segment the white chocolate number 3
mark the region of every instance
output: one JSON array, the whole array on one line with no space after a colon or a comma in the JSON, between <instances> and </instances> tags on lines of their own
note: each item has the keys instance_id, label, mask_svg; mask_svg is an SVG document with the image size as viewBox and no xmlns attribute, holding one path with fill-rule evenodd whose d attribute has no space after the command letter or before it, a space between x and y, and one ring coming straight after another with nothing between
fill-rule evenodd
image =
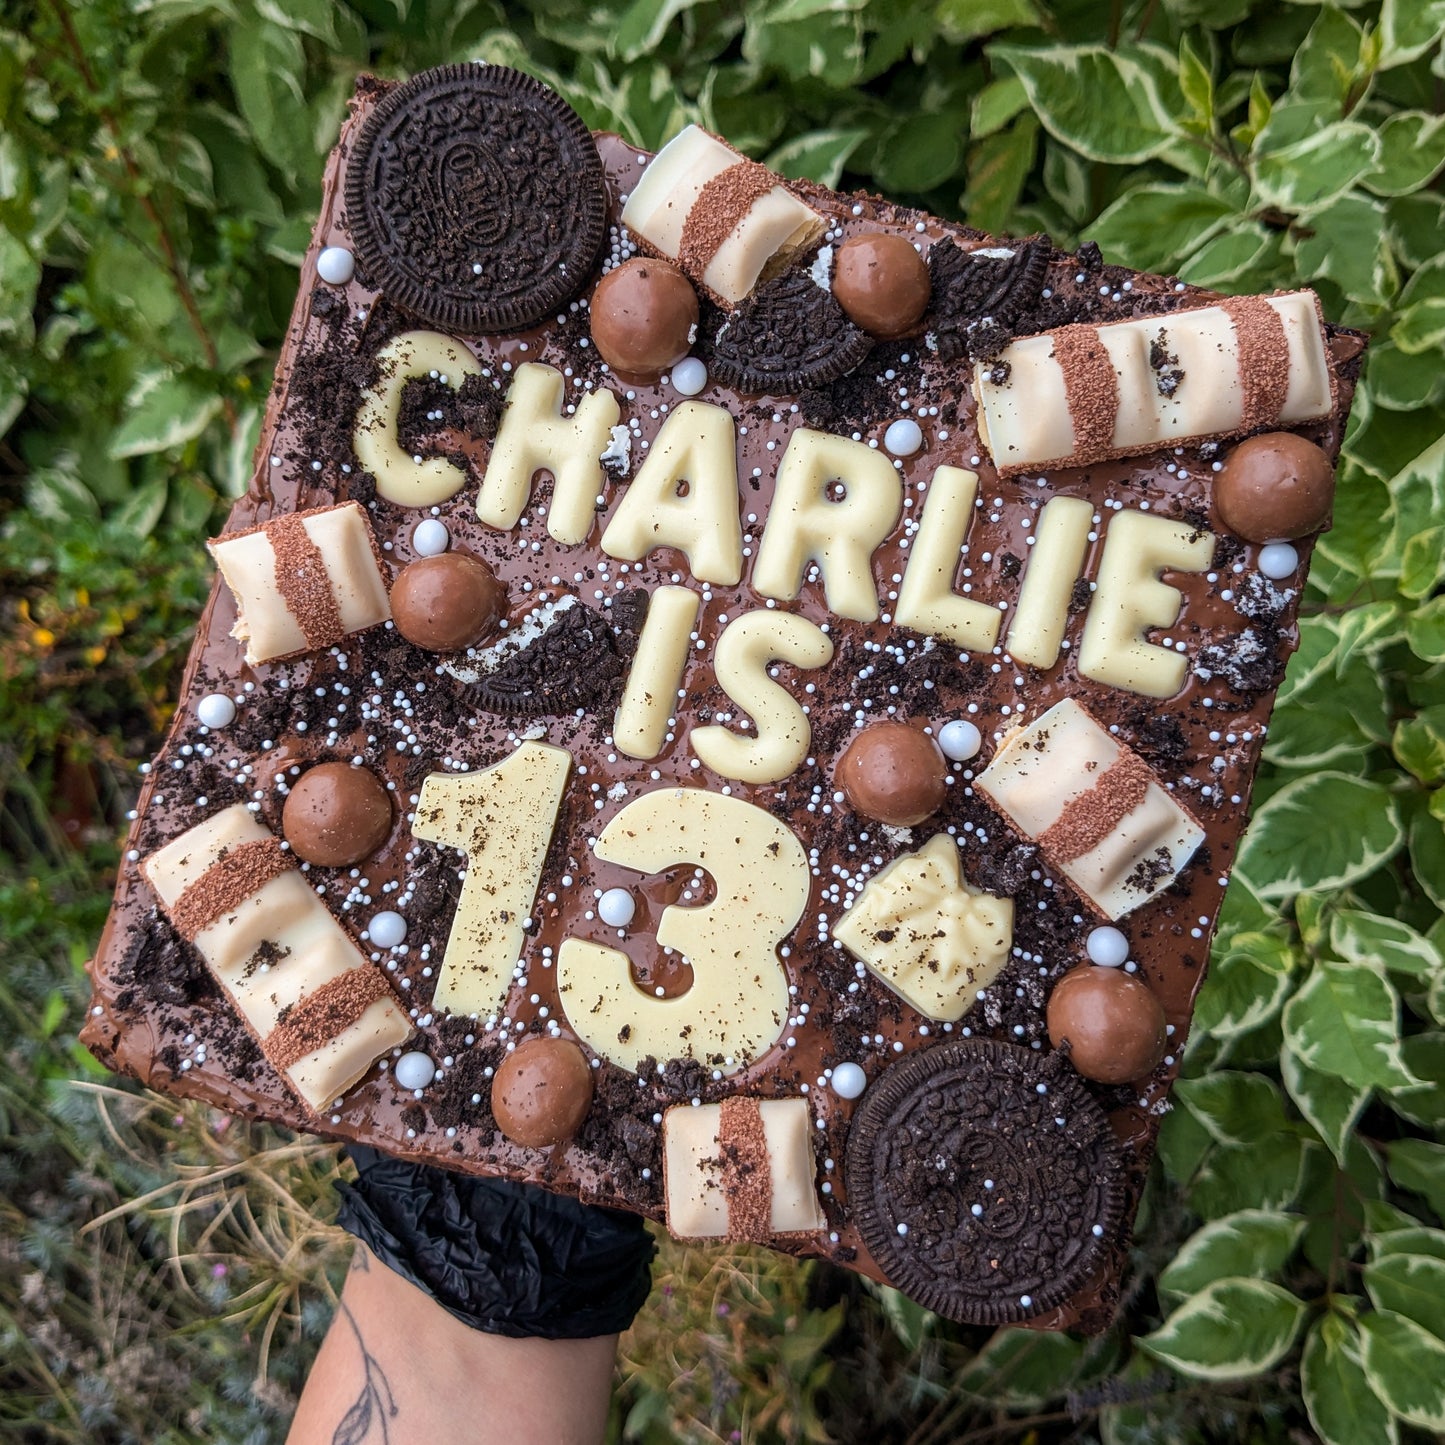
<instances>
[{"instance_id":1,"label":"white chocolate number 3","mask_svg":"<svg viewBox=\"0 0 1445 1445\"><path fill-rule=\"evenodd\" d=\"M800 921L809 896L810 876L805 852L793 832L765 811L739 799L691 788L657 790L632 800L605 827L595 847L597 857L651 874L686 862L707 868L717 886L714 901L702 907L667 906L655 930L658 943L681 953L693 967L694 985L683 995L663 999L643 992L633 982L629 957L616 949L569 937L562 943L557 963L559 997L571 1026L597 1053L634 1072L642 1059L688 1058L729 1073L744 1067L777 1040L788 1014L789 994L777 946Z\"/></svg>"}]
</instances>

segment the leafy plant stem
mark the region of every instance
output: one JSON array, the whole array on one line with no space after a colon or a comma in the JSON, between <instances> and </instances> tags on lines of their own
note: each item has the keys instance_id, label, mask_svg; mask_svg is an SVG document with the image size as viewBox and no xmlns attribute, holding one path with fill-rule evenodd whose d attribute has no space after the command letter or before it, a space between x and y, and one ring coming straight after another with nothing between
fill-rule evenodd
<instances>
[{"instance_id":1,"label":"leafy plant stem","mask_svg":"<svg viewBox=\"0 0 1445 1445\"><path fill-rule=\"evenodd\" d=\"M1154 20L1158 7L1159 0L1147 0L1135 32L1135 41L1142 41L1146 36Z\"/></svg>"}]
</instances>

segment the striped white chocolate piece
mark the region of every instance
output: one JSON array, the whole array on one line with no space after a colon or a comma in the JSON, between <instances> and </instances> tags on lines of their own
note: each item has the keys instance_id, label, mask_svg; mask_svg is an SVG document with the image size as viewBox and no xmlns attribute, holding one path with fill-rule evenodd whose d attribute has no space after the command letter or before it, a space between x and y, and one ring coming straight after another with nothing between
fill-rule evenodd
<instances>
[{"instance_id":1,"label":"striped white chocolate piece","mask_svg":"<svg viewBox=\"0 0 1445 1445\"><path fill-rule=\"evenodd\" d=\"M651 159L624 206L622 222L651 248L673 261L724 303L734 305L751 293L759 281L779 270L791 256L817 239L826 227L823 218L785 188L779 179L699 127L691 124Z\"/></svg>"},{"instance_id":2,"label":"striped white chocolate piece","mask_svg":"<svg viewBox=\"0 0 1445 1445\"><path fill-rule=\"evenodd\" d=\"M995 361L975 366L973 381L982 436L1001 475L1056 466L1082 465L1186 442L1302 423L1329 415L1337 400L1316 296L1310 291L1268 297L1231 298L1216 305L1097 326L1074 325L1013 341ZM991 379L1006 364L1003 381Z\"/></svg>"},{"instance_id":3,"label":"striped white chocolate piece","mask_svg":"<svg viewBox=\"0 0 1445 1445\"><path fill-rule=\"evenodd\" d=\"M271 833L240 803L198 824L144 860L141 869L177 930L193 943L274 1066L313 1110L320 1111L356 1083L382 1054L406 1041L412 1027L396 1002L383 974L364 958Z\"/></svg>"},{"instance_id":4,"label":"striped white chocolate piece","mask_svg":"<svg viewBox=\"0 0 1445 1445\"><path fill-rule=\"evenodd\" d=\"M1068 698L1007 739L976 784L1025 836L1037 842L1044 857L1108 918L1120 918L1168 887L1198 849L1206 832L1158 781L1139 756L1113 738L1077 701Z\"/></svg>"},{"instance_id":5,"label":"striped white chocolate piece","mask_svg":"<svg viewBox=\"0 0 1445 1445\"><path fill-rule=\"evenodd\" d=\"M775 1236L817 1232L827 1226L814 1187L815 1165L809 1107L803 1098L763 1099L733 1097L720 1104L675 1106L665 1113L663 1125L664 1173L668 1229L677 1239L726 1239L764 1242Z\"/></svg>"},{"instance_id":6,"label":"striped white chocolate piece","mask_svg":"<svg viewBox=\"0 0 1445 1445\"><path fill-rule=\"evenodd\" d=\"M220 537L207 544L235 599L238 614L231 635L246 644L245 661L253 664L332 646L345 636L390 618L389 598L368 519L358 502L346 503L278 516L259 526Z\"/></svg>"}]
</instances>

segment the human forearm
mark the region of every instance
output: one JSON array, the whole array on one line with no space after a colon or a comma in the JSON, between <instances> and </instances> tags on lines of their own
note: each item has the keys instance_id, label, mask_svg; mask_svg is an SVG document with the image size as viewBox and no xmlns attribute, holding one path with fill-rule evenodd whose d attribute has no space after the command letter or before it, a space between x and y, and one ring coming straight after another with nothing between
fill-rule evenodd
<instances>
[{"instance_id":1,"label":"human forearm","mask_svg":"<svg viewBox=\"0 0 1445 1445\"><path fill-rule=\"evenodd\" d=\"M617 1335L558 1340L509 1338L469 1328L358 1245L337 1312L307 1384L288 1439L288 1445L429 1445L441 1440L470 1445L590 1445L603 1437Z\"/></svg>"}]
</instances>

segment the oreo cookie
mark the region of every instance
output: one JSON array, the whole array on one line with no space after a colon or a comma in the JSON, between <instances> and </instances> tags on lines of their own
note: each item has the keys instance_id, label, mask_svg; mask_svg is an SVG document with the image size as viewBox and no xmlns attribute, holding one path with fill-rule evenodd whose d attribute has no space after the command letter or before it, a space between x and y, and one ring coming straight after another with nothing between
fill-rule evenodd
<instances>
[{"instance_id":1,"label":"oreo cookie","mask_svg":"<svg viewBox=\"0 0 1445 1445\"><path fill-rule=\"evenodd\" d=\"M849 1135L846 1180L852 1220L890 1281L921 1304L957 1322L996 1325L1024 1320L1063 1303L1096 1272L1123 1219L1125 1196L1121 1159L1105 1114L1073 1075L1026 1048L988 1040L961 1040L926 1049L893 1066L870 1088L855 1117Z\"/></svg>"},{"instance_id":2,"label":"oreo cookie","mask_svg":"<svg viewBox=\"0 0 1445 1445\"><path fill-rule=\"evenodd\" d=\"M830 291L818 285L807 268L793 268L760 286L750 299L729 315L714 338L709 369L717 381L744 393L785 395L823 386L854 370L872 350L873 339L850 320Z\"/></svg>"},{"instance_id":3,"label":"oreo cookie","mask_svg":"<svg viewBox=\"0 0 1445 1445\"><path fill-rule=\"evenodd\" d=\"M480 706L499 715L522 718L582 710L594 713L609 712L616 707L646 609L646 594L631 591L616 598L612 611L618 626L615 631L599 612L578 603L560 612L555 622L495 670L478 678L471 694Z\"/></svg>"},{"instance_id":4,"label":"oreo cookie","mask_svg":"<svg viewBox=\"0 0 1445 1445\"><path fill-rule=\"evenodd\" d=\"M1046 238L1036 238L1021 245L1011 256L983 256L951 243L935 244L928 253L933 313L931 328L941 360L983 362L995 357L1014 337L1044 328L1043 323L1028 325L1028 311L1041 300L1052 248Z\"/></svg>"},{"instance_id":5,"label":"oreo cookie","mask_svg":"<svg viewBox=\"0 0 1445 1445\"><path fill-rule=\"evenodd\" d=\"M604 173L595 142L582 119L555 93L523 73L504 66L447 65L423 73L388 93L365 122L348 165L345 194L354 247L366 278L391 301L426 322L463 334L519 330L536 323L580 292L591 276L605 233L607 204Z\"/></svg>"}]
</instances>

